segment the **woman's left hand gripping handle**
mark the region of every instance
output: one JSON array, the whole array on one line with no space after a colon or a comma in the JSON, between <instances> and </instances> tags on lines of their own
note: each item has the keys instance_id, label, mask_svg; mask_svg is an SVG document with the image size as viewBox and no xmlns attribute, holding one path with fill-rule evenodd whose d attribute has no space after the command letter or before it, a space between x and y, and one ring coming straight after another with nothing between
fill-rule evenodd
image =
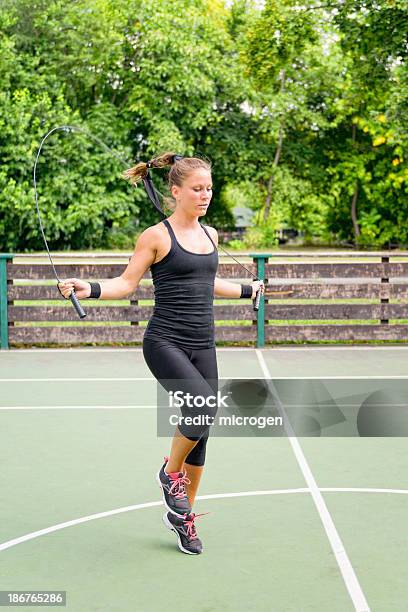
<instances>
[{"instance_id":1,"label":"woman's left hand gripping handle","mask_svg":"<svg viewBox=\"0 0 408 612\"><path fill-rule=\"evenodd\" d=\"M259 310L260 302L261 298L265 291L264 281L256 279L258 280L254 281L253 280L252 286L253 292L252 296L253 302L253 307L254 311L258 311Z\"/></svg>"}]
</instances>

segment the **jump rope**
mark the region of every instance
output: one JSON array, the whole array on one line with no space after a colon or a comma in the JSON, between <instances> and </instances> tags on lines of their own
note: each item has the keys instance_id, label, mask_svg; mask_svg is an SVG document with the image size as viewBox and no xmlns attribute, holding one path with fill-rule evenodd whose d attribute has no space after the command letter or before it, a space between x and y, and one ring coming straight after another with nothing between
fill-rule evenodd
<instances>
[{"instance_id":1,"label":"jump rope","mask_svg":"<svg viewBox=\"0 0 408 612\"><path fill-rule=\"evenodd\" d=\"M58 292L62 295L58 285L61 281L54 265L45 234L40 212L38 199L37 180L37 167L43 145L49 136L58 131L63 131L67 133L79 132L88 137L123 164L127 168L132 166L109 147L100 139L90 132L77 126L65 125L61 126L57 126L48 131L41 141L36 155L33 172L33 179L36 209L37 213L42 237L57 283ZM154 186L149 170L149 163L146 176L142 179L147 195L164 220L166 217L159 200L158 192ZM86 313L82 307L73 289L69 298L78 315L82 319L86 317ZM230 257L237 263L252 277L253 281L260 281L251 271L224 248L218 245L218 250L221 250ZM254 311L258 311L262 294L259 288L253 301ZM174 155L174 162L184 157L180 155Z\"/></svg>"}]
</instances>

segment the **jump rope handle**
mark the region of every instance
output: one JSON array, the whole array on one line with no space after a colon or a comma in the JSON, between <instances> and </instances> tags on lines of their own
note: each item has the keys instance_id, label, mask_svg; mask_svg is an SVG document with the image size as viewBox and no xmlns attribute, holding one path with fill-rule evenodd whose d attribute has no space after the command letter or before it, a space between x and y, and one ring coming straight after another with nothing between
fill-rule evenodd
<instances>
[{"instance_id":1,"label":"jump rope handle","mask_svg":"<svg viewBox=\"0 0 408 612\"><path fill-rule=\"evenodd\" d=\"M78 299L74 290L73 289L69 297L69 298L76 311L78 315L81 319L85 318L87 316L80 303ZM58 278L57 287L57 288L60 294L64 299L68 299L63 295L59 287L60 280Z\"/></svg>"},{"instance_id":2,"label":"jump rope handle","mask_svg":"<svg viewBox=\"0 0 408 612\"><path fill-rule=\"evenodd\" d=\"M253 301L253 307L254 311L258 311L259 310L260 302L262 295L260 288L256 293L255 299Z\"/></svg>"},{"instance_id":3,"label":"jump rope handle","mask_svg":"<svg viewBox=\"0 0 408 612\"><path fill-rule=\"evenodd\" d=\"M73 289L69 297L78 315L81 319L85 318L87 316L80 303L78 299L74 290Z\"/></svg>"},{"instance_id":4,"label":"jump rope handle","mask_svg":"<svg viewBox=\"0 0 408 612\"><path fill-rule=\"evenodd\" d=\"M258 289L258 292L257 290L255 298L253 301L253 308L256 312L259 310L260 302L262 295L261 289ZM253 279L256 280L260 280L257 278Z\"/></svg>"}]
</instances>

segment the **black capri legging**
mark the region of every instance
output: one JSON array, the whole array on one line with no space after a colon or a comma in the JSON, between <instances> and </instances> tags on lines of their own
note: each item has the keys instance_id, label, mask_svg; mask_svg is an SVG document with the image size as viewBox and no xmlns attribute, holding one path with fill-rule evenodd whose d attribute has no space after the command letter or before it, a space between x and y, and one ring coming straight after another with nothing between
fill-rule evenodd
<instances>
[{"instance_id":1,"label":"black capri legging","mask_svg":"<svg viewBox=\"0 0 408 612\"><path fill-rule=\"evenodd\" d=\"M216 395L218 388L218 373L215 347L202 349L190 349L178 346L167 340L154 340L150 338L144 338L143 345L143 354L149 368L155 377L167 391L174 390L182 383L183 391L189 392L194 396L199 395L204 397ZM194 427L194 436L191 435L191 428L184 428L182 424L177 427L181 433L191 440L198 440L196 445L187 456L185 462L192 465L203 466L205 462L206 446L209 435L209 426ZM207 415L214 418L217 411L216 407L204 405L203 407L190 409L181 408L183 416L196 414ZM171 380L179 382L172 385Z\"/></svg>"}]
</instances>

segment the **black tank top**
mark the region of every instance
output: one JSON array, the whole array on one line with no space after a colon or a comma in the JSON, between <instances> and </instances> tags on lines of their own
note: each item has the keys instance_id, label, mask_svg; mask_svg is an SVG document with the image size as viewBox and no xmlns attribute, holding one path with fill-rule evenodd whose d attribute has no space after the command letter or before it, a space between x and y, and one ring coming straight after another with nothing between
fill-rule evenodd
<instances>
[{"instance_id":1,"label":"black tank top","mask_svg":"<svg viewBox=\"0 0 408 612\"><path fill-rule=\"evenodd\" d=\"M218 253L215 245L205 227L200 224L214 247L213 251L207 254L199 254L188 251L179 244L169 222L166 218L163 222L169 231L171 239L171 249L164 258L150 267L154 286L155 302L153 314L148 324L144 337L154 339L166 339L185 348L209 348L214 346L214 321L213 308L214 282L218 266Z\"/></svg>"}]
</instances>

